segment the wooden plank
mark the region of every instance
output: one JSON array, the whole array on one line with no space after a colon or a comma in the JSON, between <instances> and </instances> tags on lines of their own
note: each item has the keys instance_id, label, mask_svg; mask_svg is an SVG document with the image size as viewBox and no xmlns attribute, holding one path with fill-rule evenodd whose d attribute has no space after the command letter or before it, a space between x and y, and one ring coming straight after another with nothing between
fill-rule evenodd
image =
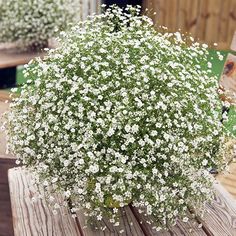
<instances>
[{"instance_id":1,"label":"wooden plank","mask_svg":"<svg viewBox=\"0 0 236 236\"><path fill-rule=\"evenodd\" d=\"M230 48L231 50L236 51L236 32L235 30L233 37Z\"/></svg>"},{"instance_id":2,"label":"wooden plank","mask_svg":"<svg viewBox=\"0 0 236 236\"><path fill-rule=\"evenodd\" d=\"M12 220L11 209L9 191L8 184L0 184L0 223L0 235L3 236L14 236L13 233Z\"/></svg>"},{"instance_id":3,"label":"wooden plank","mask_svg":"<svg viewBox=\"0 0 236 236\"><path fill-rule=\"evenodd\" d=\"M176 225L167 230L156 231L154 224L151 223L153 221L144 213L140 214L136 208L132 208L132 210L138 221L140 222L142 229L145 233L145 235L152 236L173 236L171 235L180 236L207 236L207 235L201 227L199 227L199 223L194 219L190 219L187 223L180 221L182 220L177 220L177 221ZM147 223L147 218L150 223L150 224Z\"/></svg>"},{"instance_id":4,"label":"wooden plank","mask_svg":"<svg viewBox=\"0 0 236 236\"><path fill-rule=\"evenodd\" d=\"M186 7L184 8L187 8L187 27L186 29L188 33L192 33L190 34L194 37L197 35L199 19L200 19L200 4L199 0L194 0L190 1L187 1Z\"/></svg>"},{"instance_id":5,"label":"wooden plank","mask_svg":"<svg viewBox=\"0 0 236 236\"><path fill-rule=\"evenodd\" d=\"M32 201L32 197L38 198L39 194L45 195L42 189L39 189L31 183L31 175L25 170L21 168L16 168L14 169L10 169L8 173L9 181L10 193L12 209L13 221L14 232L15 236L80 236L80 233L75 221L71 216L68 210L62 209L55 215L53 213L51 208L44 199L37 199L37 201Z\"/></svg>"},{"instance_id":6,"label":"wooden plank","mask_svg":"<svg viewBox=\"0 0 236 236\"><path fill-rule=\"evenodd\" d=\"M216 196L213 202L206 205L206 211L205 215L202 220L203 225L210 234L211 235L216 236L214 235L221 236L235 236L236 234L236 203L235 201L229 193L219 184L215 184L214 187L216 194Z\"/></svg>"},{"instance_id":7,"label":"wooden plank","mask_svg":"<svg viewBox=\"0 0 236 236\"><path fill-rule=\"evenodd\" d=\"M219 29L218 36L218 44L223 42L227 42L228 38L227 31L228 33L228 26L229 14L230 4L231 0L225 0L221 2L220 10L221 9L219 20L219 24L218 29Z\"/></svg>"},{"instance_id":8,"label":"wooden plank","mask_svg":"<svg viewBox=\"0 0 236 236\"><path fill-rule=\"evenodd\" d=\"M120 225L118 226L113 226L109 221L104 219L101 221L96 221L96 225L92 227L88 225L87 224L87 219L82 210L78 212L77 213L78 220L83 232L83 236L106 236L115 235L113 236L123 235L132 236L130 235L140 236L144 236L145 234L143 233L141 228L136 220L136 219L131 210L129 207L123 207L125 208L119 210L120 218ZM100 230L100 229L104 227L105 225L105 227L104 231Z\"/></svg>"},{"instance_id":9,"label":"wooden plank","mask_svg":"<svg viewBox=\"0 0 236 236\"><path fill-rule=\"evenodd\" d=\"M82 3L82 19L83 21L86 20L89 13L89 9L88 0L83 0Z\"/></svg>"},{"instance_id":10,"label":"wooden plank","mask_svg":"<svg viewBox=\"0 0 236 236\"><path fill-rule=\"evenodd\" d=\"M101 10L102 0L96 0L96 13L99 14L101 13Z\"/></svg>"},{"instance_id":11,"label":"wooden plank","mask_svg":"<svg viewBox=\"0 0 236 236\"><path fill-rule=\"evenodd\" d=\"M154 229L152 224L147 224L146 222L147 216L138 213L138 210L134 208L134 213L137 218L139 222L142 222L142 228L146 235L155 236L183 235L190 236L197 236L201 235L204 236L208 235L215 236L236 236L236 202L228 192L219 184L215 184L214 187L216 194L215 200L213 202L206 204L206 211L205 215L202 220L197 220L191 219L189 222L185 223L179 220L178 220L176 225L174 227L170 228L169 232L165 231L158 232ZM199 227L199 223L202 223L203 227Z\"/></svg>"},{"instance_id":12,"label":"wooden plank","mask_svg":"<svg viewBox=\"0 0 236 236\"><path fill-rule=\"evenodd\" d=\"M176 28L177 24L178 12L177 13L178 7L178 0L167 0L169 1L165 1L166 12L165 17L165 23L169 30L173 32L175 32L177 27ZM170 16L171 14L171 18Z\"/></svg>"},{"instance_id":13,"label":"wooden plank","mask_svg":"<svg viewBox=\"0 0 236 236\"><path fill-rule=\"evenodd\" d=\"M180 2L179 0L179 5L177 21L177 30L180 29L181 29L182 33L186 33L188 23L187 20L188 12L186 8L186 5L190 2L187 0L181 0Z\"/></svg>"},{"instance_id":14,"label":"wooden plank","mask_svg":"<svg viewBox=\"0 0 236 236\"><path fill-rule=\"evenodd\" d=\"M97 11L96 6L96 2L98 1L94 0L90 0L89 4L90 4L89 10L90 8L90 14L96 13Z\"/></svg>"},{"instance_id":15,"label":"wooden plank","mask_svg":"<svg viewBox=\"0 0 236 236\"><path fill-rule=\"evenodd\" d=\"M6 136L4 131L0 130L0 155L1 155L5 157L3 158L7 158L7 156L11 157L11 155L6 155ZM0 118L1 122L0 123L0 127L5 121L5 117L3 117L4 113L9 110L9 104L1 101L1 99L0 100ZM3 93L0 93L0 98L1 98L1 94ZM3 99L4 101L4 97L2 97ZM7 98L6 96L5 100ZM0 174L1 176L1 172ZM0 157L1 159L1 156Z\"/></svg>"},{"instance_id":16,"label":"wooden plank","mask_svg":"<svg viewBox=\"0 0 236 236\"><path fill-rule=\"evenodd\" d=\"M0 69L11 67L15 67L15 66L27 64L29 61L36 57L42 57L46 54L42 52L21 52L17 49L15 48L11 48L9 49L1 49L0 52Z\"/></svg>"},{"instance_id":17,"label":"wooden plank","mask_svg":"<svg viewBox=\"0 0 236 236\"><path fill-rule=\"evenodd\" d=\"M16 159L11 157L0 155L0 184L8 184L8 180L7 175L8 169L12 168L17 166L15 162L16 160Z\"/></svg>"},{"instance_id":18,"label":"wooden plank","mask_svg":"<svg viewBox=\"0 0 236 236\"><path fill-rule=\"evenodd\" d=\"M208 8L206 24L206 32L205 37L204 39L209 43L213 44L213 43L218 41L218 24L220 9L220 1L222 0L208 0Z\"/></svg>"},{"instance_id":19,"label":"wooden plank","mask_svg":"<svg viewBox=\"0 0 236 236\"><path fill-rule=\"evenodd\" d=\"M160 26L167 26L167 22L165 21L167 13L166 5L165 7L166 1L164 0L158 0L158 1L153 3L154 11L158 12L157 13L157 18L159 27Z\"/></svg>"},{"instance_id":20,"label":"wooden plank","mask_svg":"<svg viewBox=\"0 0 236 236\"><path fill-rule=\"evenodd\" d=\"M225 173L220 173L222 174L217 175L217 179L222 185L231 195L235 200L236 198L236 164L235 162L231 162L229 166L229 171Z\"/></svg>"},{"instance_id":21,"label":"wooden plank","mask_svg":"<svg viewBox=\"0 0 236 236\"><path fill-rule=\"evenodd\" d=\"M0 105L1 107L3 103L2 102L9 101L13 100L10 98L10 93L9 92L4 90L0 90L0 100L1 104Z\"/></svg>"},{"instance_id":22,"label":"wooden plank","mask_svg":"<svg viewBox=\"0 0 236 236\"><path fill-rule=\"evenodd\" d=\"M235 0L231 0L230 9L229 7L228 23L228 29L227 40L229 47L230 45L231 44L234 33L236 30L236 2Z\"/></svg>"}]
</instances>

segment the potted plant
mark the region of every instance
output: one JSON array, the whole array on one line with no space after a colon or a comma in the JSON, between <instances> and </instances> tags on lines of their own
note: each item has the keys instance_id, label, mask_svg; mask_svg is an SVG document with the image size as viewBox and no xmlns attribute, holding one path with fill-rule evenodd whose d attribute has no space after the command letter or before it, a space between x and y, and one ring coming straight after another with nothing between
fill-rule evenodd
<instances>
[{"instance_id":1,"label":"potted plant","mask_svg":"<svg viewBox=\"0 0 236 236\"><path fill-rule=\"evenodd\" d=\"M140 16L140 7L127 7L124 11L117 7L112 7L100 15L90 17L87 21L79 23L68 32L61 34L59 48L51 50L45 60L38 59L28 65L24 73L29 80L22 90L20 97L15 99L8 116L7 132L8 136L8 150L18 157L18 161L36 173L38 183L49 189L62 193L66 200L70 199L73 212L79 208L84 208L87 215L100 220L104 217L109 217L110 221L117 224L117 216L118 208L131 204L137 207L144 207L147 214L151 216L158 230L175 223L177 216L187 221L187 208L200 209L213 195L211 188L213 178L209 172L212 168L223 168L224 134L221 120L221 104L217 92L217 80L211 73L211 64L207 60L207 46L197 43L191 38L186 39L179 33L169 33L155 30L151 19L145 16Z\"/></svg>"},{"instance_id":2,"label":"potted plant","mask_svg":"<svg viewBox=\"0 0 236 236\"><path fill-rule=\"evenodd\" d=\"M13 42L25 50L38 50L43 48L48 47L48 40L55 36L57 31L65 30L71 22L75 21L78 14L79 4L77 0L32 0L28 1L20 0L10 0L6 1L0 1L0 42Z\"/></svg>"}]
</instances>

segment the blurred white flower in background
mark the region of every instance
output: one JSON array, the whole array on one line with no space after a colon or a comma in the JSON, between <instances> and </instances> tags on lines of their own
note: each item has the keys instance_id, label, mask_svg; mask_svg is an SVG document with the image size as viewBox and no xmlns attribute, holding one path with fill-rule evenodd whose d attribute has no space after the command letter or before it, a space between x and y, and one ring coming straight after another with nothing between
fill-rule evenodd
<instances>
[{"instance_id":1,"label":"blurred white flower in background","mask_svg":"<svg viewBox=\"0 0 236 236\"><path fill-rule=\"evenodd\" d=\"M70 25L70 23L75 23L78 19L80 8L80 1L76 0L9 0L5 1L0 1L0 42L15 42L23 48L28 49L39 49L48 46L48 40L57 35L57 32L63 30L67 29Z\"/></svg>"}]
</instances>

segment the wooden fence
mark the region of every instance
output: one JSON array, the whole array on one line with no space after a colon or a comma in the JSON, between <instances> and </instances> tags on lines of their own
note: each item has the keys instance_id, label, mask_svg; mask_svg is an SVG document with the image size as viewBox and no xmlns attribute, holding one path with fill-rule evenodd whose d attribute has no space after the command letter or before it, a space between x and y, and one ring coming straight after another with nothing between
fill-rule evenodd
<instances>
[{"instance_id":1,"label":"wooden fence","mask_svg":"<svg viewBox=\"0 0 236 236\"><path fill-rule=\"evenodd\" d=\"M80 13L80 17L78 17L82 20L85 20L86 19L88 15L90 15L94 13L99 13L101 9L100 9L102 2L102 0L77 0L80 1L81 6Z\"/></svg>"},{"instance_id":2,"label":"wooden fence","mask_svg":"<svg viewBox=\"0 0 236 236\"><path fill-rule=\"evenodd\" d=\"M155 23L159 25L163 25L168 27L170 31L178 31L179 29L183 32L191 33L192 36L200 41L205 42L211 45L216 42L219 49L229 49L233 34L236 29L236 0L143 0L143 7L144 9L148 8L151 12L147 13L151 16ZM158 14L153 15L154 11Z\"/></svg>"}]
</instances>

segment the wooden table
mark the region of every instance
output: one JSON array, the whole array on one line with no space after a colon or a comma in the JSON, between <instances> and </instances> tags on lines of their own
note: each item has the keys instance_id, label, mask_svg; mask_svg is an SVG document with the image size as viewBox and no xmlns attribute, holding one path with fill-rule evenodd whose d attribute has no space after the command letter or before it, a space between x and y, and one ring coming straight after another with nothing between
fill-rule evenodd
<instances>
[{"instance_id":1,"label":"wooden table","mask_svg":"<svg viewBox=\"0 0 236 236\"><path fill-rule=\"evenodd\" d=\"M35 51L29 52L23 52L18 49L13 45L3 44L5 45L0 45L0 88L13 87L16 85L16 68L17 66L26 64L31 60L36 57L42 57L46 54L43 52L33 52Z\"/></svg>"},{"instance_id":2,"label":"wooden table","mask_svg":"<svg viewBox=\"0 0 236 236\"><path fill-rule=\"evenodd\" d=\"M33 185L31 181L31 174L24 169L20 168L9 169L8 174L11 200L13 219L13 223L15 236L90 236L113 236L117 235L136 236L186 236L236 236L236 203L220 184L214 184L216 196L214 201L206 205L206 213L203 219L193 219L186 223L179 220L176 225L168 231L157 232L152 229L152 225L147 224L143 218L134 207L128 206L120 209L121 221L120 226L116 227L112 226L108 221L104 220L98 224L105 224L107 227L105 231L97 230L93 227L87 226L85 221L87 220L82 211L77 212L77 216L74 220L71 216L68 209L62 209L56 216L43 198L39 200L37 196L44 196L44 191ZM60 202L60 195L56 199ZM203 226L199 227L200 222ZM38 199L36 202L34 199Z\"/></svg>"}]
</instances>

